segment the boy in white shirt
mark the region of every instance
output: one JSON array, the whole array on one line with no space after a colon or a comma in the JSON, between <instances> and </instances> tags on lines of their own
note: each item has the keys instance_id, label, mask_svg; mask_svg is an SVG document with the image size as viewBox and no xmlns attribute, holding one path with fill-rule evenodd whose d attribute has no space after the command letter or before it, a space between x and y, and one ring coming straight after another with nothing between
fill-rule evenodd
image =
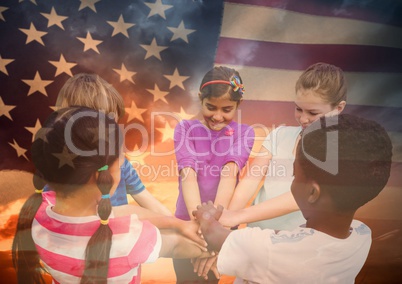
<instances>
[{"instance_id":1,"label":"boy in white shirt","mask_svg":"<svg viewBox=\"0 0 402 284\"><path fill-rule=\"evenodd\" d=\"M363 223L353 219L357 209L378 195L387 183L390 173L392 153L392 144L386 131L376 122L345 114L331 117L323 117L305 129L298 147L294 164L294 179L291 189L292 193L306 220L306 224L299 227L292 231L277 231L268 229L248 228L232 231L226 229L217 221L222 213L222 207L215 208L212 203L200 205L193 213L200 223L202 232L211 250L219 251L217 266L219 273L238 277L234 283L294 283L353 283L367 257L371 243L371 230Z\"/></svg>"}]
</instances>

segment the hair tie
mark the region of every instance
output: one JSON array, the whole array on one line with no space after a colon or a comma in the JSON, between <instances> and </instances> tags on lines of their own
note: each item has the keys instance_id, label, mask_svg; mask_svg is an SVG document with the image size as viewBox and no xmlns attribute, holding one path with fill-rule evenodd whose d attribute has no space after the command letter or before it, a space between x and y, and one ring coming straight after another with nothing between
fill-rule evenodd
<instances>
[{"instance_id":1,"label":"hair tie","mask_svg":"<svg viewBox=\"0 0 402 284\"><path fill-rule=\"evenodd\" d=\"M101 196L102 199L106 199L110 198L110 194L106 194Z\"/></svg>"},{"instance_id":2,"label":"hair tie","mask_svg":"<svg viewBox=\"0 0 402 284\"><path fill-rule=\"evenodd\" d=\"M98 169L97 171L99 172L103 171L108 170L108 165L104 165L104 166Z\"/></svg>"},{"instance_id":3,"label":"hair tie","mask_svg":"<svg viewBox=\"0 0 402 284\"><path fill-rule=\"evenodd\" d=\"M109 221L109 219L104 220L100 219L100 223L103 225L108 225Z\"/></svg>"},{"instance_id":4,"label":"hair tie","mask_svg":"<svg viewBox=\"0 0 402 284\"><path fill-rule=\"evenodd\" d=\"M44 189L35 189L35 193L42 194L43 190Z\"/></svg>"}]
</instances>

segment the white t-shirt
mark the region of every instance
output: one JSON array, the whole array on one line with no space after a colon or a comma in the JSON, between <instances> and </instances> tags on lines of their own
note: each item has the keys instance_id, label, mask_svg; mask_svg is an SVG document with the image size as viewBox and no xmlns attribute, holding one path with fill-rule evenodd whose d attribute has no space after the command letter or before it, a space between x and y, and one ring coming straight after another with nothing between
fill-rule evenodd
<instances>
[{"instance_id":1,"label":"white t-shirt","mask_svg":"<svg viewBox=\"0 0 402 284\"><path fill-rule=\"evenodd\" d=\"M217 266L219 273L238 277L234 283L304 283L308 284L317 283L354 283L355 278L361 269L367 257L371 244L371 230L366 225L354 219L351 225L351 235L345 239L338 239L311 228L299 227L292 231L283 231L276 233L272 229L248 228L232 231L224 243L219 254Z\"/></svg>"},{"instance_id":2,"label":"white t-shirt","mask_svg":"<svg viewBox=\"0 0 402 284\"><path fill-rule=\"evenodd\" d=\"M293 151L295 146L296 141L301 131L301 127L287 126L280 126L272 131L266 138L262 145L271 152L272 156L269 166L267 174L265 178L264 185L258 193L253 203L254 204L258 204L290 191L292 180L293 182L293 165L295 158ZM291 230L306 222L300 210L279 217L261 221L249 223L248 227L259 227L263 229Z\"/></svg>"}]
</instances>

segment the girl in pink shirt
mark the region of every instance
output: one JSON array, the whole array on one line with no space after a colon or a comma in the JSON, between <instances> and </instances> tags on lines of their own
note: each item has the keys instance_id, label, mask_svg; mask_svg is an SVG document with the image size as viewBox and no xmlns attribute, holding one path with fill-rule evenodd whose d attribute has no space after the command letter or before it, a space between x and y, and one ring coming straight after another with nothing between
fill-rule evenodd
<instances>
[{"instance_id":1,"label":"girl in pink shirt","mask_svg":"<svg viewBox=\"0 0 402 284\"><path fill-rule=\"evenodd\" d=\"M243 83L237 71L226 67L215 67L206 73L201 83L199 94L201 105L202 120L183 120L176 126L174 135L175 151L179 173L179 194L176 206L175 217L185 220L193 219L191 212L200 204L208 201L227 207L231 199L238 180L238 173L243 168L247 161L254 142L254 131L252 127L233 121L239 105L243 99L244 91ZM202 282L202 278L197 277L189 260L174 260L177 282L194 281ZM211 274L208 279L214 278Z\"/></svg>"}]
</instances>

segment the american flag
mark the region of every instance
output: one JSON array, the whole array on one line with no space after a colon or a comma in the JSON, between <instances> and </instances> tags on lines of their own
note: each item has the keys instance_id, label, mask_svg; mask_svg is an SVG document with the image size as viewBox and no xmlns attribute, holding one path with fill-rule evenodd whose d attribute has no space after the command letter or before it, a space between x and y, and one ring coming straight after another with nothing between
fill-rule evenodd
<instances>
[{"instance_id":1,"label":"american flag","mask_svg":"<svg viewBox=\"0 0 402 284\"><path fill-rule=\"evenodd\" d=\"M127 124L136 123L150 130L152 113L159 112L174 112L186 117L191 110L193 96L189 94L195 92L201 76L212 66L218 38L222 11L222 1L210 1L206 3L195 1L135 1L121 0L37 1L1 1L0 28L1 35L0 58L1 102L0 100L1 146L0 167L4 169L15 169L32 170L29 150L33 135L52 111L60 88L69 77L81 72L96 73L113 85L123 96L126 107L127 114L123 122ZM129 131L127 135L128 148L134 149L141 141L136 131ZM163 119L151 125L161 130L168 127ZM155 131L155 142L162 139L160 131Z\"/></svg>"},{"instance_id":2,"label":"american flag","mask_svg":"<svg viewBox=\"0 0 402 284\"><path fill-rule=\"evenodd\" d=\"M384 267L400 267L402 240L401 233L402 163L402 2L392 0L346 0L342 1L304 0L66 0L0 0L0 170L33 170L29 150L34 134L53 110L58 92L66 80L75 74L83 72L96 73L113 85L123 96L127 112L122 122L128 128L135 125L126 135L126 147L131 151L144 147L144 134L141 127L150 135L145 156L132 156L150 162L149 148L158 145L158 152L172 150L172 132L177 118L191 119L198 112L197 90L203 74L215 64L230 66L239 70L246 87L245 101L241 105L238 119L243 123L255 125L260 124L269 128L282 124L295 125L293 114L294 85L302 70L318 61L334 64L344 69L348 82L348 104L345 111L378 121L388 130L394 145L394 160L391 177L387 187L379 197L360 212L360 216L380 220L384 229L373 233L379 243L382 239L392 245L380 249L385 255L377 254L371 257L380 257ZM374 275L383 275L391 271L384 269Z\"/></svg>"},{"instance_id":3,"label":"american flag","mask_svg":"<svg viewBox=\"0 0 402 284\"><path fill-rule=\"evenodd\" d=\"M223 18L218 47L215 57L215 64L228 65L240 70L246 87L246 97L241 106L243 122L255 125L261 124L269 128L283 124L296 125L294 117L294 87L297 79L303 70L315 62L327 62L340 67L344 70L348 83L348 97L345 112L353 114L377 121L387 129L393 143L393 162L390 179L386 187L378 197L357 211L356 217L366 222L373 230L373 244L367 261L355 283L394 283L402 281L402 272L397 267L402 267L402 212L400 204L402 200L402 1L354 1L288 0L226 0L224 4Z\"/></svg>"}]
</instances>

